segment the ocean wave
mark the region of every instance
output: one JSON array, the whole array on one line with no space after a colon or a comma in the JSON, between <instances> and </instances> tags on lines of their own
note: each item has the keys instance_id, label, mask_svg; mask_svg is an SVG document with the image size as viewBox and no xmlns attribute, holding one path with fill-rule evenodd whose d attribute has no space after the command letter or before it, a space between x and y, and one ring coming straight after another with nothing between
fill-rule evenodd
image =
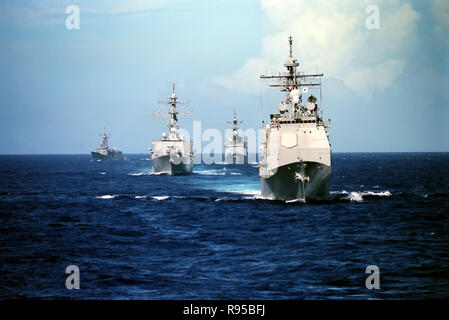
<instances>
[{"instance_id":1,"label":"ocean wave","mask_svg":"<svg viewBox=\"0 0 449 320\"><path fill-rule=\"evenodd\" d=\"M127 175L132 176L144 176L159 175L163 175L168 173L166 172L138 172L136 173L130 173Z\"/></svg>"},{"instance_id":2,"label":"ocean wave","mask_svg":"<svg viewBox=\"0 0 449 320\"><path fill-rule=\"evenodd\" d=\"M382 196L388 197L392 196L392 195L390 191L376 192L370 191L366 191L368 192L361 192L362 196L373 196L384 197Z\"/></svg>"},{"instance_id":3,"label":"ocean wave","mask_svg":"<svg viewBox=\"0 0 449 320\"><path fill-rule=\"evenodd\" d=\"M238 202L252 200L268 200L258 195L254 195L256 196L252 196L234 197L221 197L214 199L214 202ZM212 197L211 199L213 199Z\"/></svg>"},{"instance_id":4,"label":"ocean wave","mask_svg":"<svg viewBox=\"0 0 449 320\"><path fill-rule=\"evenodd\" d=\"M135 196L129 196L134 198L135 199L148 199L151 201L160 201L173 199L182 200L188 200L207 201L212 201L216 199L215 197L209 197L193 196L189 196L169 195L159 195L155 196L149 195L137 195ZM124 197L126 196L121 196Z\"/></svg>"},{"instance_id":5,"label":"ocean wave","mask_svg":"<svg viewBox=\"0 0 449 320\"><path fill-rule=\"evenodd\" d=\"M331 200L348 200L352 202L362 202L367 199L373 199L381 197L389 197L393 194L389 191L355 191L349 192L345 190L341 191L332 191L330 192L331 198Z\"/></svg>"},{"instance_id":6,"label":"ocean wave","mask_svg":"<svg viewBox=\"0 0 449 320\"><path fill-rule=\"evenodd\" d=\"M260 190L248 189L243 190L225 190L226 196L210 197L187 196L173 195L159 195L157 196L141 195L134 196L135 199L144 199L149 198L154 201L160 201L172 199L179 199L220 202L223 201L235 201L258 200L269 200L278 201L261 195ZM355 191L349 192L345 190L341 191L331 191L329 199L323 201L339 201L362 202L365 200L376 199L383 197L389 197L393 194L389 191ZM304 199L294 199L285 201L286 204L299 203L304 203ZM102 198L107 199L114 196L106 195Z\"/></svg>"},{"instance_id":7,"label":"ocean wave","mask_svg":"<svg viewBox=\"0 0 449 320\"><path fill-rule=\"evenodd\" d=\"M95 198L102 199L112 199L118 196L119 195L101 195L103 196L98 196Z\"/></svg>"},{"instance_id":8,"label":"ocean wave","mask_svg":"<svg viewBox=\"0 0 449 320\"><path fill-rule=\"evenodd\" d=\"M351 192L349 195L349 200L355 202L361 202L363 201L363 197L360 193L356 192Z\"/></svg>"},{"instance_id":9,"label":"ocean wave","mask_svg":"<svg viewBox=\"0 0 449 320\"><path fill-rule=\"evenodd\" d=\"M303 199L292 199L294 200L288 200L284 202L286 203L303 203L307 202Z\"/></svg>"},{"instance_id":10,"label":"ocean wave","mask_svg":"<svg viewBox=\"0 0 449 320\"><path fill-rule=\"evenodd\" d=\"M256 196L260 196L260 190L248 189L243 189L241 190L226 190L226 192L236 194L247 195Z\"/></svg>"},{"instance_id":11,"label":"ocean wave","mask_svg":"<svg viewBox=\"0 0 449 320\"><path fill-rule=\"evenodd\" d=\"M164 200L166 200L170 198L169 196L152 196L152 199L155 200L159 201Z\"/></svg>"},{"instance_id":12,"label":"ocean wave","mask_svg":"<svg viewBox=\"0 0 449 320\"><path fill-rule=\"evenodd\" d=\"M130 173L127 175L132 176L137 176L148 175L148 173L140 172L138 173Z\"/></svg>"},{"instance_id":13,"label":"ocean wave","mask_svg":"<svg viewBox=\"0 0 449 320\"><path fill-rule=\"evenodd\" d=\"M197 174L204 175L219 175L223 176L226 175L226 172L224 172L221 170L200 170L198 171L194 171L192 172Z\"/></svg>"},{"instance_id":14,"label":"ocean wave","mask_svg":"<svg viewBox=\"0 0 449 320\"><path fill-rule=\"evenodd\" d=\"M193 173L201 175L223 176L228 175L242 175L242 174L239 169L222 167L224 168L211 169L206 167L202 167L204 168L197 168L197 169L193 171Z\"/></svg>"}]
</instances>

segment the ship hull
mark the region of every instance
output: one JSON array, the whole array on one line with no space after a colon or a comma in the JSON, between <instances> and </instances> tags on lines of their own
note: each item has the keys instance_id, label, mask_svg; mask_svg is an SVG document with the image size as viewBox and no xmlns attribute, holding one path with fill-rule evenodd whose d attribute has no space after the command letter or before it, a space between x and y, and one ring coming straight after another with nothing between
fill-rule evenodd
<instances>
[{"instance_id":1,"label":"ship hull","mask_svg":"<svg viewBox=\"0 0 449 320\"><path fill-rule=\"evenodd\" d=\"M298 162L278 167L275 174L267 178L261 177L261 194L263 198L275 200L294 201L294 200L303 201L313 201L324 200L328 198L329 188L331 177L331 167L322 163L312 162ZM301 177L306 178L301 180Z\"/></svg>"},{"instance_id":2,"label":"ship hull","mask_svg":"<svg viewBox=\"0 0 449 320\"><path fill-rule=\"evenodd\" d=\"M185 157L180 161L180 158L174 159L168 155L157 157L152 159L153 172L162 174L164 173L170 175L187 175L192 173L194 165L193 158Z\"/></svg>"},{"instance_id":3,"label":"ship hull","mask_svg":"<svg viewBox=\"0 0 449 320\"><path fill-rule=\"evenodd\" d=\"M105 154L93 151L92 153L91 151L92 158L95 160L123 160L124 158L122 153L116 154L110 154L112 153Z\"/></svg>"}]
</instances>

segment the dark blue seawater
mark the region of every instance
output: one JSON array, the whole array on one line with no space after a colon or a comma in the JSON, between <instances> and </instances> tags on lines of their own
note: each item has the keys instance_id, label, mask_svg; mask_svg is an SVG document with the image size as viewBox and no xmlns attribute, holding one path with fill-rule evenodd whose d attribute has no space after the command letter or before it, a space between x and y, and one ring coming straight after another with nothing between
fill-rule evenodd
<instances>
[{"instance_id":1,"label":"dark blue seawater","mask_svg":"<svg viewBox=\"0 0 449 320\"><path fill-rule=\"evenodd\" d=\"M262 200L258 195L258 170L252 166L196 165L193 175L176 177L151 174L151 165L146 155L129 155L126 161L98 162L81 155L0 156L0 298L158 299L384 299L449 298L449 153L333 154L333 176L330 201L306 204ZM65 267L73 264L80 268L81 290L68 290L65 286ZM367 265L377 265L380 269L380 290L368 290L365 286Z\"/></svg>"}]
</instances>

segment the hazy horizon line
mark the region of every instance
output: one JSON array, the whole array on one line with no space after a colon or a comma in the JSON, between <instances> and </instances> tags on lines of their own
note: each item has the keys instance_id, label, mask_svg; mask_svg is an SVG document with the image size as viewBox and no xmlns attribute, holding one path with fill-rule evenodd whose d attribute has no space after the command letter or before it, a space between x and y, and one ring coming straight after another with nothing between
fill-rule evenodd
<instances>
[{"instance_id":1,"label":"hazy horizon line","mask_svg":"<svg viewBox=\"0 0 449 320\"><path fill-rule=\"evenodd\" d=\"M331 154L336 154L357 153L412 153L449 153L449 151L335 151ZM34 156L45 155L47 156L52 155L68 155L66 156L75 155L86 155L91 156L90 152L88 153L0 153L0 156L31 156L36 155ZM148 153L122 153L125 155L150 155L149 151ZM223 155L225 154L223 153L218 153ZM255 154L258 155L258 153ZM253 154L255 153L250 153Z\"/></svg>"}]
</instances>

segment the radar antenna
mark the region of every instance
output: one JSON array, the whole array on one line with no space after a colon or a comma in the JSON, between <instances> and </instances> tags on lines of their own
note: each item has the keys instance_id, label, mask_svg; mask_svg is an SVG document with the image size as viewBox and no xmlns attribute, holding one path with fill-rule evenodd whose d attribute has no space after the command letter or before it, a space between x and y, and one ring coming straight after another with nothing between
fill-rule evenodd
<instances>
[{"instance_id":1,"label":"radar antenna","mask_svg":"<svg viewBox=\"0 0 449 320\"><path fill-rule=\"evenodd\" d=\"M321 77L323 77L323 73L307 74L297 72L297 68L299 65L298 61L293 56L293 50L292 48L293 40L290 35L288 39L289 45L289 58L284 64L288 72L283 72L276 75L261 75L260 79L268 79L275 82L268 85L271 87L279 87L281 91L286 92L286 96L285 101L281 103L283 112L284 111L286 115L287 105L290 105L289 117L296 117L297 114L300 107L302 93L308 92L309 88L319 87L321 90Z\"/></svg>"},{"instance_id":2,"label":"radar antenna","mask_svg":"<svg viewBox=\"0 0 449 320\"><path fill-rule=\"evenodd\" d=\"M106 128L104 128L104 132L103 134L99 134L99 135L102 139L102 141L100 147L107 148L109 143L109 139L111 135L107 133Z\"/></svg>"},{"instance_id":3,"label":"radar antenna","mask_svg":"<svg viewBox=\"0 0 449 320\"><path fill-rule=\"evenodd\" d=\"M179 112L177 110L178 105L188 104L190 101L179 101L176 95L175 90L175 82L172 85L172 92L170 98L167 100L158 100L157 103L166 105L170 106L168 111L157 111L152 113L149 117L162 116L169 116L169 119L167 123L167 132L169 136L172 135L179 136L178 130L179 126L178 118L182 117L186 115L193 114L191 111Z\"/></svg>"}]
</instances>

